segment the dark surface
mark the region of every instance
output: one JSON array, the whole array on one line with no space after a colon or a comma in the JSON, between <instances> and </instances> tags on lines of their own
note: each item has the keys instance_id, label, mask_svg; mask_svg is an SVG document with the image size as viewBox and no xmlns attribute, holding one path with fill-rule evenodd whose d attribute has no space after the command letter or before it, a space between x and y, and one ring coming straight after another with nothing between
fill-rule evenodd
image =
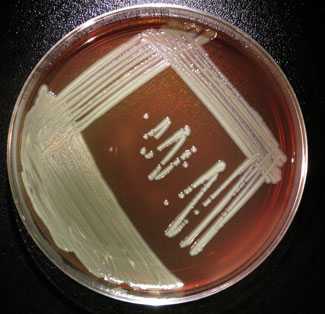
<instances>
[{"instance_id":1,"label":"dark surface","mask_svg":"<svg viewBox=\"0 0 325 314\"><path fill-rule=\"evenodd\" d=\"M235 286L217 295L198 301L182 305L154 308L128 304L102 297L85 289L69 279L48 262L35 246L20 223L12 200L7 177L5 158L6 150L6 139L10 116L17 96L25 80L35 64L48 49L66 33L84 21L101 13L129 4L143 3L149 1L56 1L52 0L22 1L10 1L7 7L1 4L1 17L0 110L0 284L6 291L1 296L1 313L82 313L86 310L95 313L228 313L286 313L304 314L316 312L316 304L321 302L321 296L317 293L322 259L318 253L322 251L321 238L323 225L320 215L323 210L320 180L322 175L321 128L321 113L325 104L322 88L323 81L322 70L324 51L319 45L323 40L325 6L313 6L306 1L172 1L179 4L186 4L220 16L243 29L259 42L274 58L285 72L296 92L303 111L309 138L310 165L305 192L298 212L287 234L275 252L252 274Z\"/></svg>"}]
</instances>

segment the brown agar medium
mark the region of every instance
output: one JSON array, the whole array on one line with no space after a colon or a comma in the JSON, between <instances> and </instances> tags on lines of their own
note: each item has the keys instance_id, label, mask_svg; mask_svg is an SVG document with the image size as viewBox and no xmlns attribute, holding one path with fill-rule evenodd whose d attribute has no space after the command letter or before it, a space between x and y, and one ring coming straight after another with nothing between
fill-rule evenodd
<instances>
[{"instance_id":1,"label":"brown agar medium","mask_svg":"<svg viewBox=\"0 0 325 314\"><path fill-rule=\"evenodd\" d=\"M206 17L207 25L192 20L201 14L186 10L173 8L180 17L152 16L158 12L134 7L134 17L143 12L150 16L124 19L117 13L110 23L108 15L80 31L78 36L62 49L63 41L48 56L61 48L61 55L45 67L41 67L38 78L25 86L24 109L19 108L21 124L15 129L16 160L10 161L16 172L13 185L18 184L19 197L23 199L24 210L31 214L29 223L37 226L38 230L31 232L40 246L49 255L42 242L46 241L63 260L52 257L58 266L69 265L65 270L79 282L107 295L132 302L155 304L176 303L203 297L237 281L261 263L278 242L292 219L301 193L306 169L306 145L303 123L294 95L282 73L260 47L245 35L221 21Z\"/></svg>"}]
</instances>

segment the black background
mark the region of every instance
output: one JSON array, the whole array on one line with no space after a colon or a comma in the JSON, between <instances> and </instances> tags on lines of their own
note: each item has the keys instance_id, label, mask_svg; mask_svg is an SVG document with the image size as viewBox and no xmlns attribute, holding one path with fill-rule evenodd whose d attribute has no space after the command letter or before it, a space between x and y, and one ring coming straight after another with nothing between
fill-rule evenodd
<instances>
[{"instance_id":1,"label":"black background","mask_svg":"<svg viewBox=\"0 0 325 314\"><path fill-rule=\"evenodd\" d=\"M313 1L248 1L159 1L181 4L200 9L220 16L247 32L261 44L281 66L295 90L301 105L308 133L310 158L309 171L304 195L298 212L287 234L275 252L252 274L236 285L217 295L187 304L156 308L127 304L97 295L80 286L57 270L37 249L27 234L19 220L11 197L6 168L6 140L10 116L20 89L31 70L46 51L67 32L88 19L102 13L127 5L155 1L56 1L52 0L14 1L1 2L0 58L0 284L4 290L0 298L0 313L83 313L87 311L94 313L236 313L260 314L269 313L303 314L323 312L322 306L316 311L316 306L323 303L320 291L322 258L320 254L322 250L321 241L323 223L321 219L324 199L321 186L323 154L322 149L321 121L325 100L323 90L324 34L325 5L318 5Z\"/></svg>"}]
</instances>

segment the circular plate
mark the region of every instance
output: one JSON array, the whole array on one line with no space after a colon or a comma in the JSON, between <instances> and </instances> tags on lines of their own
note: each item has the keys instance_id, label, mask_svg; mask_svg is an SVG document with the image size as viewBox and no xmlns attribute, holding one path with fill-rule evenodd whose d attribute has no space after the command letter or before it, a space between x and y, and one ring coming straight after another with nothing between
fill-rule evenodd
<instances>
[{"instance_id":1,"label":"circular plate","mask_svg":"<svg viewBox=\"0 0 325 314\"><path fill-rule=\"evenodd\" d=\"M184 302L204 297L222 290L240 280L256 268L278 244L293 219L303 190L307 168L307 145L304 125L297 100L283 73L267 53L253 40L241 31L220 19L195 11L178 7L140 6L113 12L90 20L67 35L44 56L28 78L17 101L10 128L8 146L8 165L12 190L19 213L29 233L48 258L63 271L78 282L100 293L129 302L159 305Z\"/></svg>"}]
</instances>

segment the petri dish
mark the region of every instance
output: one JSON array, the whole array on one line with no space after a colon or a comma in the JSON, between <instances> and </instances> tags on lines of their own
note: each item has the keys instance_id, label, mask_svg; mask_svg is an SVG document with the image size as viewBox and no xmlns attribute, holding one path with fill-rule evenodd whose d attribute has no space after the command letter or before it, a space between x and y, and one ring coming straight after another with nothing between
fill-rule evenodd
<instances>
[{"instance_id":1,"label":"petri dish","mask_svg":"<svg viewBox=\"0 0 325 314\"><path fill-rule=\"evenodd\" d=\"M307 143L304 123L297 99L283 72L263 48L245 33L220 18L184 7L148 5L125 8L99 16L76 28L55 45L38 63L26 81L17 100L11 120L8 141L8 169L12 193L20 216L28 232L47 257L66 274L84 286L110 297L129 302L154 305L175 304L199 299L221 291L245 277L263 262L276 247L291 223L302 195L307 169Z\"/></svg>"}]
</instances>

